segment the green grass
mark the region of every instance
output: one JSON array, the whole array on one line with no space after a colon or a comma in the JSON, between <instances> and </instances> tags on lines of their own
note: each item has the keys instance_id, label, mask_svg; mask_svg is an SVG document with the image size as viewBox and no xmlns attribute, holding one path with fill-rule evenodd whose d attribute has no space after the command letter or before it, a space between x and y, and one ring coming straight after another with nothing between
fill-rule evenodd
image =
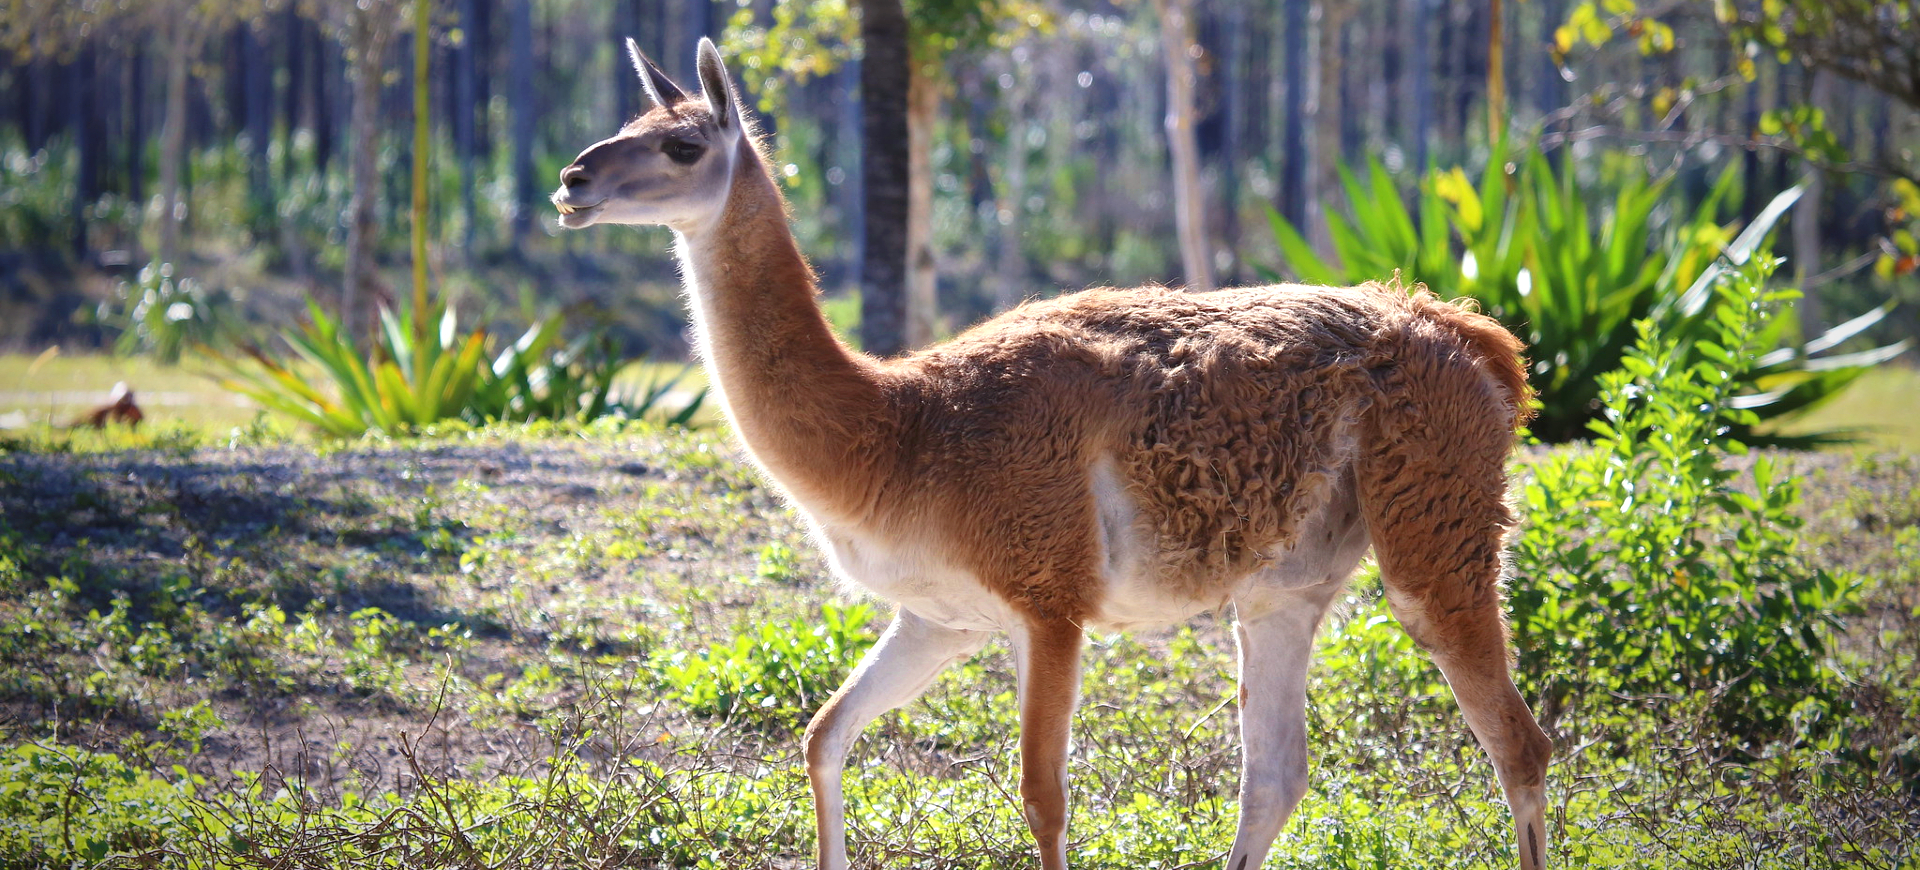
<instances>
[{"instance_id":1,"label":"green grass","mask_svg":"<svg viewBox=\"0 0 1920 870\"><path fill-rule=\"evenodd\" d=\"M1869 449L1889 449L1913 453L1920 452L1920 371L1903 359L1879 367L1867 373L1828 404L1816 408L1806 416L1784 421L1774 429L1781 434L1795 435L1837 430L1859 433L1862 447Z\"/></svg>"},{"instance_id":2,"label":"green grass","mask_svg":"<svg viewBox=\"0 0 1920 870\"><path fill-rule=\"evenodd\" d=\"M191 440L74 452L0 451L0 820L0 865L561 867L565 866L804 867L814 836L795 728L847 672L885 614L839 598L799 523L716 430L686 433L610 421L586 427L530 425L324 445ZM1912 867L1919 815L1899 747L1920 709L1914 669L1915 460L1810 456L1807 540L1812 557L1886 566L1874 618L1841 654L1862 706L1848 716L1890 723L1886 734L1838 741L1815 723L1756 758L1699 743L1692 699L1629 699L1562 712L1550 807L1557 866ZM1313 789L1282 836L1269 868L1512 867L1505 807L1442 681L1386 614L1375 581L1360 579L1321 640L1310 682ZM1086 655L1086 696L1076 721L1071 852L1077 868L1171 866L1218 859L1231 836L1238 761L1231 636L1226 619L1209 615L1168 631L1096 636ZM847 776L856 864L969 870L1034 864L1018 801L1013 665L999 642L941 678L923 699L873 724L855 750Z\"/></svg>"},{"instance_id":3,"label":"green grass","mask_svg":"<svg viewBox=\"0 0 1920 870\"><path fill-rule=\"evenodd\" d=\"M105 402L117 382L129 384L149 423L161 424L180 423L190 427L220 430L249 422L257 411L251 404L221 388L208 374L209 368L189 363L170 367L139 356L124 357L98 354L69 355L56 351L48 355L0 354L0 417L14 427L29 425L64 426L91 408Z\"/></svg>"},{"instance_id":4,"label":"green grass","mask_svg":"<svg viewBox=\"0 0 1920 870\"><path fill-rule=\"evenodd\" d=\"M66 355L57 351L50 354L0 354L0 430L25 428L42 431L68 426L84 413L106 401L117 383L126 382L134 391L148 428L190 431L208 437L225 437L233 428L250 426L260 411L251 401L223 389L216 381L217 369L191 359L176 366L161 365L146 357L93 354ZM616 392L638 390L686 372L665 402L667 407L680 408L707 384L706 374L698 365L643 360L629 364L616 379ZM696 425L711 425L721 420L717 401L708 401L695 418ZM300 434L300 427L291 421L269 417L268 430L280 434Z\"/></svg>"}]
</instances>

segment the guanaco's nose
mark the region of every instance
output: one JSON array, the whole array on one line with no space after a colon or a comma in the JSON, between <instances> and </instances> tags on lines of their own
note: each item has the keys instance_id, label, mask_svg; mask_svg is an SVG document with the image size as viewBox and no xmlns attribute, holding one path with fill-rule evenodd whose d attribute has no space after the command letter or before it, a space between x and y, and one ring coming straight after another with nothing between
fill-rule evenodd
<instances>
[{"instance_id":1,"label":"guanaco's nose","mask_svg":"<svg viewBox=\"0 0 1920 870\"><path fill-rule=\"evenodd\" d=\"M579 163L573 163L561 171L561 179L564 186L570 189L586 184L590 181L590 177L584 166Z\"/></svg>"}]
</instances>

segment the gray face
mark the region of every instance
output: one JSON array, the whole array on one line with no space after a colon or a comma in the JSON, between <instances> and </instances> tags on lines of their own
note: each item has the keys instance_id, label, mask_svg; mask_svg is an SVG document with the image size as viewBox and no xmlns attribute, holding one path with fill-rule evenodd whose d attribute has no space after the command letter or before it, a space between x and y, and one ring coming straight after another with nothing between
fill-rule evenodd
<instances>
[{"instance_id":1,"label":"gray face","mask_svg":"<svg viewBox=\"0 0 1920 870\"><path fill-rule=\"evenodd\" d=\"M686 232L716 223L726 201L743 136L737 101L718 54L709 41L702 40L699 59L703 95L688 98L628 41L644 86L658 105L611 137L589 147L561 172L562 185L550 198L560 213L560 226L577 229L599 223L669 226Z\"/></svg>"}]
</instances>

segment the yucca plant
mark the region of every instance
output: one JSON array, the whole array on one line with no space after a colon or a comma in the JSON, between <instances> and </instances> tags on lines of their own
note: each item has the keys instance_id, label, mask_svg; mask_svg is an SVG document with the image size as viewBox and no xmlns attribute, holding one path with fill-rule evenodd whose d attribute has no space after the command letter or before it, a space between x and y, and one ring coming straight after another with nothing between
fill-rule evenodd
<instances>
[{"instance_id":1,"label":"yucca plant","mask_svg":"<svg viewBox=\"0 0 1920 870\"><path fill-rule=\"evenodd\" d=\"M452 310L436 304L426 314L439 328L416 332L411 314L397 314L383 307L371 350L363 354L352 336L312 298L307 299L308 322L281 337L313 371L300 371L251 344L243 349L254 366L204 347L201 351L231 376L220 380L223 387L246 396L267 409L301 420L330 435L350 438L371 430L396 432L461 416L475 391L486 346L484 329L461 335Z\"/></svg>"},{"instance_id":2,"label":"yucca plant","mask_svg":"<svg viewBox=\"0 0 1920 870\"><path fill-rule=\"evenodd\" d=\"M474 424L542 419L585 421L609 414L638 418L651 410L667 389L648 395L642 405L614 398L614 378L623 364L610 340L596 332L561 345L562 316L555 314L540 321L496 354L490 356L491 337L484 327L461 332L454 310L442 303L430 303L425 312L427 330L408 313L382 309L371 347L364 353L336 319L310 298L308 322L282 336L307 367L303 370L256 347L245 348L247 361L202 348L228 375L220 383L267 408L305 422L332 436L354 437L370 430L400 432L455 418ZM685 425L697 410L704 392L686 409L669 417L669 425Z\"/></svg>"},{"instance_id":3,"label":"yucca plant","mask_svg":"<svg viewBox=\"0 0 1920 870\"><path fill-rule=\"evenodd\" d=\"M1617 369L1635 338L1634 321L1651 317L1664 332L1693 348L1722 302L1706 288L1705 277L1723 251L1741 262L1761 246L1772 227L1799 196L1798 188L1776 198L1737 239L1716 217L1736 187L1737 175L1727 171L1689 215L1663 216L1670 180L1633 174L1608 198L1577 188L1570 168L1555 171L1537 147L1528 150L1510 175L1505 161L1493 160L1477 186L1459 168L1428 173L1409 212L1386 169L1373 161L1364 180L1343 167L1340 172L1347 211L1324 210L1335 258L1321 259L1294 226L1269 208L1269 221L1288 267L1302 281L1337 284L1383 279L1397 273L1446 298L1472 298L1530 344L1530 379L1541 405L1532 431L1544 441L1579 439L1599 412L1600 375ZM1800 345L1788 340L1789 317L1778 318L1766 336L1778 347L1747 373L1738 400L1762 420L1802 411L1830 397L1873 366L1904 351L1905 343L1848 354L1831 353L1843 342L1884 317L1889 307L1881 307Z\"/></svg>"}]
</instances>

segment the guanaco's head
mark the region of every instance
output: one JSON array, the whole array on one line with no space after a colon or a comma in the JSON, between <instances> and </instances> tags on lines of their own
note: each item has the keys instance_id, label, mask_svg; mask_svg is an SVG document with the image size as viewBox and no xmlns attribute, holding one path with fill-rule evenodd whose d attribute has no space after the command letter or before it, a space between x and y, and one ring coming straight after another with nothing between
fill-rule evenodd
<instances>
[{"instance_id":1,"label":"guanaco's head","mask_svg":"<svg viewBox=\"0 0 1920 870\"><path fill-rule=\"evenodd\" d=\"M561 186L550 198L560 213L560 226L577 229L599 223L669 226L682 231L714 225L725 207L737 162L752 156L752 145L743 143L747 133L735 88L712 41L702 38L698 50L699 97L689 97L639 50L632 38L626 42L632 62L654 107L621 128L616 135L591 145L561 172Z\"/></svg>"}]
</instances>

